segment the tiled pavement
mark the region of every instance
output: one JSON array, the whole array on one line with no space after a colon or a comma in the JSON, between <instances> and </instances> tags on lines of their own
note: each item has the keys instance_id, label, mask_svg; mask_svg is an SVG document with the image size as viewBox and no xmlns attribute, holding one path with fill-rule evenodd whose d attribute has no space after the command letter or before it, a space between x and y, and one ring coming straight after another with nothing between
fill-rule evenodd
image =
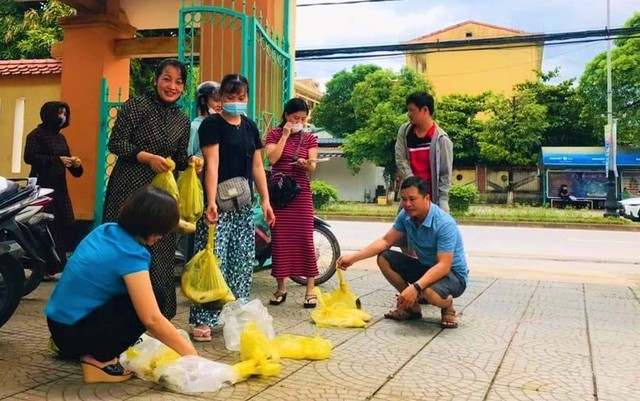
<instances>
[{"instance_id":1,"label":"tiled pavement","mask_svg":"<svg viewBox=\"0 0 640 401\"><path fill-rule=\"evenodd\" d=\"M425 319L402 323L382 319L382 314L392 307L394 294L377 271L350 270L346 275L354 292L361 296L363 307L375 317L367 329L318 329L309 321L309 312L301 307L303 287L291 283L289 299L280 307L269 307L277 333L312 335L317 332L332 341L334 349L330 360L314 362L283 360L283 373L277 378L254 378L216 393L187 396L168 392L156 385L136 379L118 385L83 385L78 364L53 358L46 349L48 331L41 311L53 285L45 283L33 294L23 300L16 315L0 330L0 399L23 400L199 400L203 399L260 400L581 400L640 401L640 289L584 284L486 279L472 279L468 290L456 303L461 318L458 330L441 330L438 324L439 312L424 306ZM196 344L202 356L230 363L238 362L238 354L225 350L221 333L217 333L213 343ZM273 283L267 271L255 274L254 294L265 302L273 290ZM174 323L187 329L188 303L183 299ZM335 281L324 288L333 289Z\"/></svg>"}]
</instances>

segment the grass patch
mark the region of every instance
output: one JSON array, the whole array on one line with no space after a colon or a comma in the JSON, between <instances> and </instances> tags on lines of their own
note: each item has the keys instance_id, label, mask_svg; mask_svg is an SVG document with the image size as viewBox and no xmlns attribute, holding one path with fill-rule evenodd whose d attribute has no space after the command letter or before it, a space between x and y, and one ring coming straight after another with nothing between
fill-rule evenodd
<instances>
[{"instance_id":1,"label":"grass patch","mask_svg":"<svg viewBox=\"0 0 640 401\"><path fill-rule=\"evenodd\" d=\"M458 222L516 222L560 224L592 224L625 225L633 224L630 220L619 218L603 218L604 210L572 209L563 209L517 205L513 207L508 207L504 205L472 205L468 213L461 215L452 214ZM397 212L397 204L382 206L375 204L370 204L351 202L333 202L316 211L318 215L326 217L336 216L394 218Z\"/></svg>"}]
</instances>

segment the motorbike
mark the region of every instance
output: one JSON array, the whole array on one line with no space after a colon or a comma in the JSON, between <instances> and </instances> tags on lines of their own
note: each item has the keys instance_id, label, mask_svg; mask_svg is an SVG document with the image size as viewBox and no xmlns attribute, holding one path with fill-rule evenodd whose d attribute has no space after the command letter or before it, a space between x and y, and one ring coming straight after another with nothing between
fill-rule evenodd
<instances>
[{"instance_id":1,"label":"motorbike","mask_svg":"<svg viewBox=\"0 0 640 401\"><path fill-rule=\"evenodd\" d=\"M340 248L338 240L332 232L328 223L319 217L314 216L314 237L315 255L318 266L319 273L314 282L319 285L330 279L336 272L336 264L340 254ZM271 267L271 240L270 231L268 226L264 220L262 211L257 194L253 204L253 217L255 229L255 248L254 269L258 270ZM181 268L184 264L189 254L186 250L188 241L184 236L178 239L178 246L175 255L176 275L180 274ZM295 282L302 285L306 285L306 278L302 277L290 277Z\"/></svg>"},{"instance_id":2,"label":"motorbike","mask_svg":"<svg viewBox=\"0 0 640 401\"><path fill-rule=\"evenodd\" d=\"M36 186L37 178L5 180L13 184L13 190L4 192L6 198L0 201L0 241L14 240L24 251L18 262L26 273L23 284L22 296L29 294L38 287L44 277L48 263L61 263L55 249L55 245L47 224L54 219L53 215L41 212L52 200L48 195L54 191ZM27 182L20 187L20 182Z\"/></svg>"},{"instance_id":3,"label":"motorbike","mask_svg":"<svg viewBox=\"0 0 640 401\"><path fill-rule=\"evenodd\" d=\"M0 241L0 327L2 327L15 311L21 298L25 279L24 270L19 261L24 254L22 248L13 240L7 241Z\"/></svg>"}]
</instances>

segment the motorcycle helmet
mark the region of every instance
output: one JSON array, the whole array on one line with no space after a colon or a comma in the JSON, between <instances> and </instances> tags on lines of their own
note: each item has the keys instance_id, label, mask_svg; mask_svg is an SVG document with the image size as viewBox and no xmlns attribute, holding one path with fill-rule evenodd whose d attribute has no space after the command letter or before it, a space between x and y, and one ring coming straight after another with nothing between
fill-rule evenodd
<instances>
[{"instance_id":1,"label":"motorcycle helmet","mask_svg":"<svg viewBox=\"0 0 640 401\"><path fill-rule=\"evenodd\" d=\"M220 89L220 84L214 81L204 81L197 87L196 94L196 101L201 115L207 115L209 107L207 101L209 98L211 96L218 93Z\"/></svg>"}]
</instances>

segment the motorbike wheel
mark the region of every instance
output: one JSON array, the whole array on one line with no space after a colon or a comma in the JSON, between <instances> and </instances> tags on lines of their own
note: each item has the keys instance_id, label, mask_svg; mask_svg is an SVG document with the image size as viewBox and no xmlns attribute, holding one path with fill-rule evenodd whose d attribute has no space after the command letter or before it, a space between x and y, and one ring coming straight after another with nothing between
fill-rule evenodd
<instances>
[{"instance_id":1,"label":"motorbike wheel","mask_svg":"<svg viewBox=\"0 0 640 401\"><path fill-rule=\"evenodd\" d=\"M28 277L25 273L23 288L21 292L21 296L25 296L29 294L35 290L39 286L43 279L46 273L46 267L43 265L39 265L39 262L34 262L27 257L23 257L21 260L24 272L28 272Z\"/></svg>"},{"instance_id":2,"label":"motorbike wheel","mask_svg":"<svg viewBox=\"0 0 640 401\"><path fill-rule=\"evenodd\" d=\"M22 267L17 261L10 257L2 257L0 260L0 327L13 315L20 301L23 288L24 276L24 271Z\"/></svg>"},{"instance_id":3,"label":"motorbike wheel","mask_svg":"<svg viewBox=\"0 0 640 401\"><path fill-rule=\"evenodd\" d=\"M338 241L333 233L325 226L314 222L314 238L315 254L319 273L315 280L316 285L322 284L329 280L336 272L336 262L340 255L340 247ZM304 277L291 277L292 281L305 286L307 279Z\"/></svg>"}]
</instances>

